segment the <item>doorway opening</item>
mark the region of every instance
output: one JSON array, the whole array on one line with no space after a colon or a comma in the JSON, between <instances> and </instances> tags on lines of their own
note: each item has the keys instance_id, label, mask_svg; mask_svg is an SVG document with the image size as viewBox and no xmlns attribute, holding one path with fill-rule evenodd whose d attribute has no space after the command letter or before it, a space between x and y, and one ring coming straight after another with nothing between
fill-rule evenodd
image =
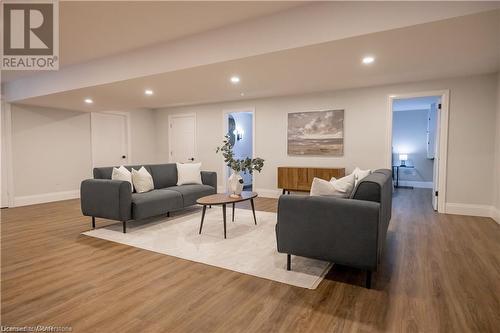
<instances>
[{"instance_id":1,"label":"doorway opening","mask_svg":"<svg viewBox=\"0 0 500 333\"><path fill-rule=\"evenodd\" d=\"M396 189L428 188L434 210L438 210L439 177L440 129L440 113L442 109L442 95L436 95L392 99L392 152L391 156L394 185Z\"/></svg>"},{"instance_id":2,"label":"doorway opening","mask_svg":"<svg viewBox=\"0 0 500 333\"><path fill-rule=\"evenodd\" d=\"M254 109L243 109L241 110L229 110L223 112L224 134L229 136L229 140L233 146L233 150L235 159L240 159L253 158L254 154ZM240 175L242 178L244 183L243 190L248 191L252 191L255 187L253 174L241 172ZM224 165L223 170L224 189L226 189L227 179L231 176L232 170L228 166Z\"/></svg>"}]
</instances>

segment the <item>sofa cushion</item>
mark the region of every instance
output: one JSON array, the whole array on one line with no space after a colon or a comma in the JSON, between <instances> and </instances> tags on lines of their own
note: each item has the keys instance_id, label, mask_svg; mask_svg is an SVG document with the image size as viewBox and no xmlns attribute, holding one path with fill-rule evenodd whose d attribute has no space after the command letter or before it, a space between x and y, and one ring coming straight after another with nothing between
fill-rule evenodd
<instances>
[{"instance_id":1,"label":"sofa cushion","mask_svg":"<svg viewBox=\"0 0 500 333\"><path fill-rule=\"evenodd\" d=\"M176 185L181 186L179 185L198 184L202 184L201 173L201 163L176 163L177 169L177 173L178 177Z\"/></svg>"},{"instance_id":2,"label":"sofa cushion","mask_svg":"<svg viewBox=\"0 0 500 333\"><path fill-rule=\"evenodd\" d=\"M97 167L93 169L93 173L94 179L111 179L112 175L113 167ZM136 170L139 170L143 165L135 165L133 166L126 166L124 167L131 172L132 168ZM151 170L149 165L144 165L144 166L147 171L151 174Z\"/></svg>"},{"instance_id":3,"label":"sofa cushion","mask_svg":"<svg viewBox=\"0 0 500 333\"><path fill-rule=\"evenodd\" d=\"M169 187L165 190L176 191L182 195L183 199L183 203L184 207L196 204L196 200L204 196L210 195L216 193L216 189L214 187L207 185L189 184L191 185L182 185Z\"/></svg>"},{"instance_id":4,"label":"sofa cushion","mask_svg":"<svg viewBox=\"0 0 500 333\"><path fill-rule=\"evenodd\" d=\"M127 169L123 166L121 166L118 168L113 167L111 179L113 180L117 180L126 181L130 183L131 188L131 192L134 192L134 189L132 179L132 173Z\"/></svg>"},{"instance_id":5,"label":"sofa cushion","mask_svg":"<svg viewBox=\"0 0 500 333\"><path fill-rule=\"evenodd\" d=\"M177 185L177 168L175 163L168 163L170 164L165 164L151 165L149 166L151 170L151 174L153 178L155 189L167 188L168 187Z\"/></svg>"},{"instance_id":6,"label":"sofa cushion","mask_svg":"<svg viewBox=\"0 0 500 333\"><path fill-rule=\"evenodd\" d=\"M138 170L132 169L132 179L134 187L137 193L141 193L148 192L154 189L154 186L153 179L150 173L143 167L142 167Z\"/></svg>"},{"instance_id":7,"label":"sofa cushion","mask_svg":"<svg viewBox=\"0 0 500 333\"><path fill-rule=\"evenodd\" d=\"M334 177L329 181L315 177L313 180L311 187L310 196L333 196L343 198L349 197L354 187L355 178L353 173L349 175L339 179L335 179Z\"/></svg>"},{"instance_id":8,"label":"sofa cushion","mask_svg":"<svg viewBox=\"0 0 500 333\"><path fill-rule=\"evenodd\" d=\"M154 190L144 193L132 193L132 215L133 219L140 219L167 213L167 212L179 209L183 207L182 195L178 191L158 190Z\"/></svg>"}]
</instances>

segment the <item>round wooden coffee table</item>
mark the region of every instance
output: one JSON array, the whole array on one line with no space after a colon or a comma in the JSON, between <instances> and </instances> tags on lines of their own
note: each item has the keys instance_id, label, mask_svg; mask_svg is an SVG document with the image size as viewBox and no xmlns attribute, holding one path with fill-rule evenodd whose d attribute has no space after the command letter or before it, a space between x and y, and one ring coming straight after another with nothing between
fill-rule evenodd
<instances>
[{"instance_id":1,"label":"round wooden coffee table","mask_svg":"<svg viewBox=\"0 0 500 333\"><path fill-rule=\"evenodd\" d=\"M234 223L235 203L250 200L254 219L255 226L257 224L256 219L254 203L253 199L259 195L255 192L247 191L243 191L239 197L235 198L226 193L215 194L203 197L197 200L197 204L203 205L201 221L200 225L199 234L201 234L202 229L207 206L216 205L222 205L223 213L224 238L226 238L226 204L232 204L232 220Z\"/></svg>"}]
</instances>

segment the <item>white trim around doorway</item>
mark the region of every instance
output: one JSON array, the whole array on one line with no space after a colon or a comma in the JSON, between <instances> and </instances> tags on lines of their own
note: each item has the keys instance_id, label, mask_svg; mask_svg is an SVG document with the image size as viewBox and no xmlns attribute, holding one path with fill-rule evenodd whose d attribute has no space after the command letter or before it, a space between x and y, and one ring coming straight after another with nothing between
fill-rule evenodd
<instances>
[{"instance_id":1,"label":"white trim around doorway","mask_svg":"<svg viewBox=\"0 0 500 333\"><path fill-rule=\"evenodd\" d=\"M2 143L5 150L1 152L3 153L2 159L5 159L5 163L2 162L6 168L5 175L6 179L2 179L2 187L5 186L7 194L7 198L2 198L2 202L6 203L5 207L15 207L14 187L13 164L12 139L12 117L11 104L6 102L2 95L1 107L3 108L1 116L2 117L1 122L2 141L4 140L6 141Z\"/></svg>"},{"instance_id":2,"label":"white trim around doorway","mask_svg":"<svg viewBox=\"0 0 500 333\"><path fill-rule=\"evenodd\" d=\"M446 213L446 188L447 180L446 176L447 172L448 129L449 115L449 97L450 93L448 89L443 90L439 90L410 93L400 94L390 94L387 98L387 126L386 149L386 167L392 170L392 143L393 101L397 99L404 99L431 96L441 96L441 104L439 130L439 152L438 189L439 193L438 198L438 213Z\"/></svg>"}]
</instances>

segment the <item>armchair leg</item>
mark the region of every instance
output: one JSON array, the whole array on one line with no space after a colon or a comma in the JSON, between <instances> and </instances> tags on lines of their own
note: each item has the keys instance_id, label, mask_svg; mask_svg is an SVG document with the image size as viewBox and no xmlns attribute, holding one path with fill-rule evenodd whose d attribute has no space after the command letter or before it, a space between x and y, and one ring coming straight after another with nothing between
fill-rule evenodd
<instances>
[{"instance_id":1,"label":"armchair leg","mask_svg":"<svg viewBox=\"0 0 500 333\"><path fill-rule=\"evenodd\" d=\"M367 289L371 289L371 282L372 276L372 272L368 270L367 272L366 279L366 283L365 285Z\"/></svg>"},{"instance_id":2,"label":"armchair leg","mask_svg":"<svg viewBox=\"0 0 500 333\"><path fill-rule=\"evenodd\" d=\"M291 254L287 254L287 270L290 271L291 269Z\"/></svg>"},{"instance_id":3,"label":"armchair leg","mask_svg":"<svg viewBox=\"0 0 500 333\"><path fill-rule=\"evenodd\" d=\"M95 229L95 218L96 217L92 216L92 229Z\"/></svg>"},{"instance_id":4,"label":"armchair leg","mask_svg":"<svg viewBox=\"0 0 500 333\"><path fill-rule=\"evenodd\" d=\"M126 221L122 221L123 231L123 233L126 233Z\"/></svg>"}]
</instances>

